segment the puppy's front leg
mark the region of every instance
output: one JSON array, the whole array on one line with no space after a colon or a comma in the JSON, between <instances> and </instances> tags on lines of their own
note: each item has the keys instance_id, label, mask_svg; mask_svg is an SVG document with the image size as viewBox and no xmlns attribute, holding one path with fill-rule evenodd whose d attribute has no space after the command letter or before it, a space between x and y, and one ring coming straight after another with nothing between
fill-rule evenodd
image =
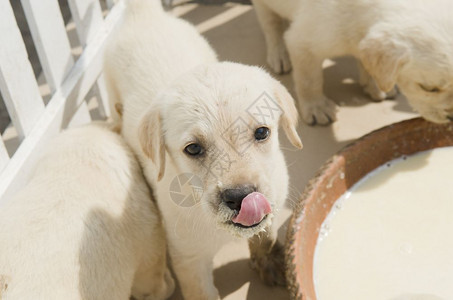
<instances>
[{"instance_id":1,"label":"puppy's front leg","mask_svg":"<svg viewBox=\"0 0 453 300\"><path fill-rule=\"evenodd\" d=\"M267 49L267 61L272 70L278 74L290 72L291 68L291 64L285 45L283 38L283 34L287 27L286 25L286 21L279 16L259 0L252 1L261 27L265 38Z\"/></svg>"},{"instance_id":2,"label":"puppy's front leg","mask_svg":"<svg viewBox=\"0 0 453 300\"><path fill-rule=\"evenodd\" d=\"M298 107L302 117L305 122L310 125L327 125L336 120L336 106L334 102L323 95L323 83L322 64L324 57L314 53L314 49L303 40L297 26L292 25L285 35L286 43L291 61L293 65L293 76L294 84L298 100Z\"/></svg>"},{"instance_id":3,"label":"puppy's front leg","mask_svg":"<svg viewBox=\"0 0 453 300\"><path fill-rule=\"evenodd\" d=\"M260 277L265 284L272 286L279 285L284 286L286 285L285 272L285 266L284 251L282 245L277 241L275 236L271 233L271 229L256 235L249 239L249 243L251 267L258 272Z\"/></svg>"},{"instance_id":4,"label":"puppy's front leg","mask_svg":"<svg viewBox=\"0 0 453 300\"><path fill-rule=\"evenodd\" d=\"M181 254L170 251L170 253L172 260L173 269L178 280L183 296L185 300L215 300L220 299L218 292L214 285L212 260L213 262L213 256L198 253L192 255L188 253Z\"/></svg>"}]
</instances>

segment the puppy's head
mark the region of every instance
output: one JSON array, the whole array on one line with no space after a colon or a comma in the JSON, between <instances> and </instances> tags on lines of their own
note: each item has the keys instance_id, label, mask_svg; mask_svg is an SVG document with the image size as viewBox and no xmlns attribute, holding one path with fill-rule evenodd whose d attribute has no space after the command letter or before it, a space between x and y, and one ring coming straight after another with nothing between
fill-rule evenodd
<instances>
[{"instance_id":1,"label":"puppy's head","mask_svg":"<svg viewBox=\"0 0 453 300\"><path fill-rule=\"evenodd\" d=\"M439 26L434 26L435 21L429 26L417 26L401 29L391 29L373 30L360 42L360 59L365 68L376 81L379 87L384 91L390 91L396 83L413 108L421 114L427 120L438 123L443 123L453 119L453 24L451 20L446 21L438 20ZM447 21L451 25L445 26Z\"/></svg>"},{"instance_id":2,"label":"puppy's head","mask_svg":"<svg viewBox=\"0 0 453 300\"><path fill-rule=\"evenodd\" d=\"M194 174L202 183L203 194L194 208L200 211L199 217L211 220L214 226L219 226L238 236L249 237L262 230L269 225L276 210L287 196L288 178L285 162L279 146L278 131L280 125L293 146L301 148L302 144L296 132L297 114L293 99L282 85L261 69L233 63L217 63L212 65L202 66L180 78L160 96L155 107L151 107L142 119L139 135L144 153L159 166L159 179L185 173ZM178 174L166 174L166 164L172 164L172 169Z\"/></svg>"}]
</instances>

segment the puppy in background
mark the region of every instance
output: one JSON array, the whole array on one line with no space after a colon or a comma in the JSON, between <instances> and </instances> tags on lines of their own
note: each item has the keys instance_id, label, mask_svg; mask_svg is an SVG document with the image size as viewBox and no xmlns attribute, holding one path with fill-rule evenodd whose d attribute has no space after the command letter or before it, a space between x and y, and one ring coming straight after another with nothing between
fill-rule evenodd
<instances>
[{"instance_id":1,"label":"puppy in background","mask_svg":"<svg viewBox=\"0 0 453 300\"><path fill-rule=\"evenodd\" d=\"M105 72L111 100L122 103L122 134L140 158L147 179L154 189L167 233L172 265L186 300L218 299L219 295L213 281L213 259L218 250L228 242L240 238L249 240L252 264L264 281L272 285L285 283L283 251L274 234L273 219L288 194L288 175L284 158L279 146L278 131L280 125L294 146L301 148L302 144L296 132L297 112L292 98L283 86L260 68L231 63L218 63L214 52L193 26L164 12L158 0L129 0L123 22L108 46L105 55ZM180 183L186 183L186 193Z\"/></svg>"},{"instance_id":2,"label":"puppy in background","mask_svg":"<svg viewBox=\"0 0 453 300\"><path fill-rule=\"evenodd\" d=\"M38 163L30 181L15 197L0 205L0 282L4 281L0 296L10 300L35 299L128 299L131 295L138 299L166 299L173 293L174 283L166 264L166 241L159 214L139 165L133 154L120 136L103 125L97 124L69 130L61 134L50 143Z\"/></svg>"},{"instance_id":3,"label":"puppy in background","mask_svg":"<svg viewBox=\"0 0 453 300\"><path fill-rule=\"evenodd\" d=\"M372 99L379 101L396 95L395 84L407 98L412 107L426 119L433 122L444 123L453 119L453 17L453 2L449 0L416 1L369 0L285 0L281 1L263 0L253 0L257 15L264 33L267 45L268 61L272 69L279 73L289 71L291 64L294 72L293 76L300 112L305 122L312 125L317 124L326 125L335 120L336 105L332 101L323 95L322 63L324 59L345 55L354 55L359 61L359 82ZM286 32L285 19L292 22Z\"/></svg>"}]
</instances>

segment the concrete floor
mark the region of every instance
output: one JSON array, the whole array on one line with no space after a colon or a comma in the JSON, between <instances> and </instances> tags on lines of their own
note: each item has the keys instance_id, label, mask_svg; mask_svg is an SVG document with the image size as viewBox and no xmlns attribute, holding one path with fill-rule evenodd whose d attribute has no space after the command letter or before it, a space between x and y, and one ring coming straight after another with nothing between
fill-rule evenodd
<instances>
[{"instance_id":1,"label":"concrete floor","mask_svg":"<svg viewBox=\"0 0 453 300\"><path fill-rule=\"evenodd\" d=\"M290 196L284 208L280 212L276 221L279 226L279 238L283 243L288 219L291 213L292 203L297 201L307 182L316 172L323 162L340 149L352 141L373 130L398 121L416 116L401 94L398 99L375 103L365 96L357 82L358 77L355 59L346 57L326 61L324 71L325 93L339 105L338 121L329 127L311 127L300 123L298 130L304 144L304 150L296 151L282 134L281 139L290 174ZM172 9L174 13L196 25L217 52L220 60L225 60L267 67L264 38L252 7L253 6L232 3L219 6L201 6L194 4L184 4ZM284 288L270 288L261 283L258 277L248 266L248 245L244 241L228 245L215 257L215 282L222 298L232 300L247 299L252 300L257 299L289 299L289 295ZM287 88L294 95L291 73L279 76L275 75ZM171 299L182 299L178 291Z\"/></svg>"}]
</instances>

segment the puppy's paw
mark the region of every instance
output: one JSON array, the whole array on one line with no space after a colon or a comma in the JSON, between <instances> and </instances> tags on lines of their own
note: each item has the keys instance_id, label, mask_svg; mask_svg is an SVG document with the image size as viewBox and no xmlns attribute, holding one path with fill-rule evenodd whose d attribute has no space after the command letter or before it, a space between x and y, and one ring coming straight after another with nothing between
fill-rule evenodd
<instances>
[{"instance_id":1,"label":"puppy's paw","mask_svg":"<svg viewBox=\"0 0 453 300\"><path fill-rule=\"evenodd\" d=\"M261 279L266 285L273 286L286 286L285 267L284 251L280 243L276 242L273 246L271 252L266 254L262 252L260 255L253 255L250 260L251 262L251 268L256 271L257 271Z\"/></svg>"},{"instance_id":2,"label":"puppy's paw","mask_svg":"<svg viewBox=\"0 0 453 300\"><path fill-rule=\"evenodd\" d=\"M336 112L337 108L335 103L331 100L323 96L319 99L314 101L301 101L300 106L301 114L304 121L309 125L328 125L336 120Z\"/></svg>"},{"instance_id":3,"label":"puppy's paw","mask_svg":"<svg viewBox=\"0 0 453 300\"><path fill-rule=\"evenodd\" d=\"M272 70L277 74L281 74L290 72L291 68L291 64L289 56L283 41L277 46L268 48L267 58L267 62Z\"/></svg>"}]
</instances>

